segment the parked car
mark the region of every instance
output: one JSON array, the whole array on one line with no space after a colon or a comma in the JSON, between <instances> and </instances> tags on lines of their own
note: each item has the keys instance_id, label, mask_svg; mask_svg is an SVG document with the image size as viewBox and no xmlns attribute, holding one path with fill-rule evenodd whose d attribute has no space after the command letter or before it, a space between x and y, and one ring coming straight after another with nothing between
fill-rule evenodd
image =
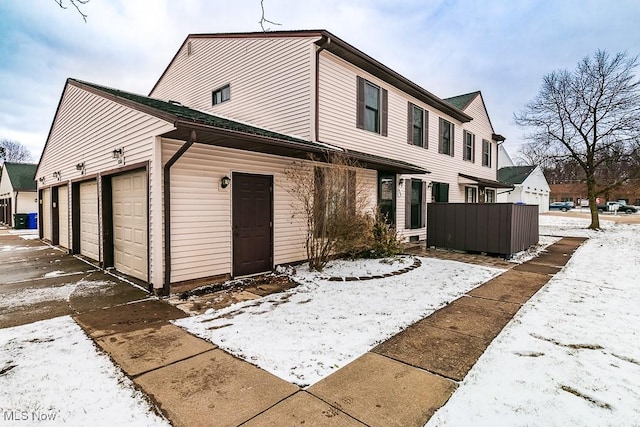
<instances>
[{"instance_id":1,"label":"parked car","mask_svg":"<svg viewBox=\"0 0 640 427\"><path fill-rule=\"evenodd\" d=\"M549 204L549 210L559 210L563 212L565 212L573 208L573 203L565 202L554 202Z\"/></svg>"},{"instance_id":2,"label":"parked car","mask_svg":"<svg viewBox=\"0 0 640 427\"><path fill-rule=\"evenodd\" d=\"M627 205L625 201L623 205L620 201L613 202L615 201L610 201L605 203L607 204L597 206L599 212L604 212L613 211L617 210L619 212L623 212L629 214L636 213L638 210L635 206ZM611 207L617 205L617 209L615 208L611 209Z\"/></svg>"}]
</instances>

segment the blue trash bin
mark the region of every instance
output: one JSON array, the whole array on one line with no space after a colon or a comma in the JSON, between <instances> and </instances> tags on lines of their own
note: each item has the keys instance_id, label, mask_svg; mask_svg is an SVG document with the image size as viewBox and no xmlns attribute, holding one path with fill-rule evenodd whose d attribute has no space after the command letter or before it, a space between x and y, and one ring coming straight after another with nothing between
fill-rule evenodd
<instances>
[{"instance_id":1,"label":"blue trash bin","mask_svg":"<svg viewBox=\"0 0 640 427\"><path fill-rule=\"evenodd\" d=\"M27 228L30 229L37 229L38 227L37 217L37 213L31 213L27 214L28 218L27 223Z\"/></svg>"}]
</instances>

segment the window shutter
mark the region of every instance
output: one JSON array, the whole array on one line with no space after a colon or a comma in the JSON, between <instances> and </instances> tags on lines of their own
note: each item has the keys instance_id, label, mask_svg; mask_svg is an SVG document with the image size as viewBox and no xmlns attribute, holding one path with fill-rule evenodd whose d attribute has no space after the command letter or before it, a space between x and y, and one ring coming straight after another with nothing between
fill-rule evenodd
<instances>
[{"instance_id":1,"label":"window shutter","mask_svg":"<svg viewBox=\"0 0 640 427\"><path fill-rule=\"evenodd\" d=\"M475 135L473 135L472 142L472 159L471 159L474 164L475 162Z\"/></svg>"},{"instance_id":2,"label":"window shutter","mask_svg":"<svg viewBox=\"0 0 640 427\"><path fill-rule=\"evenodd\" d=\"M429 126L429 115L427 110L424 110L423 125L423 129L424 137L423 146L426 150L428 147L428 138L429 130L428 132Z\"/></svg>"},{"instance_id":3,"label":"window shutter","mask_svg":"<svg viewBox=\"0 0 640 427\"><path fill-rule=\"evenodd\" d=\"M408 108L407 129L407 140L408 144L412 145L413 143L413 104L410 102L408 102Z\"/></svg>"},{"instance_id":4,"label":"window shutter","mask_svg":"<svg viewBox=\"0 0 640 427\"><path fill-rule=\"evenodd\" d=\"M421 217L420 228L425 227L426 223L426 206L427 186L425 182L421 182L422 191L421 210Z\"/></svg>"},{"instance_id":5,"label":"window shutter","mask_svg":"<svg viewBox=\"0 0 640 427\"><path fill-rule=\"evenodd\" d=\"M453 157L454 157L455 137L455 127L453 123L451 123L450 126L450 133L451 137L450 144L450 156Z\"/></svg>"},{"instance_id":6,"label":"window shutter","mask_svg":"<svg viewBox=\"0 0 640 427\"><path fill-rule=\"evenodd\" d=\"M404 183L405 181L405 229L411 229L411 195L412 197L411 190L412 192L411 184L412 180L405 177Z\"/></svg>"},{"instance_id":7,"label":"window shutter","mask_svg":"<svg viewBox=\"0 0 640 427\"><path fill-rule=\"evenodd\" d=\"M440 118L439 121L439 140L438 151L439 153L443 153L443 149L444 129L444 123L442 118Z\"/></svg>"},{"instance_id":8,"label":"window shutter","mask_svg":"<svg viewBox=\"0 0 640 427\"><path fill-rule=\"evenodd\" d=\"M438 200L440 202L448 202L449 200L449 184L447 183L439 183L439 186L438 191L439 189Z\"/></svg>"},{"instance_id":9,"label":"window shutter","mask_svg":"<svg viewBox=\"0 0 640 427\"><path fill-rule=\"evenodd\" d=\"M357 79L357 103L356 122L356 126L360 129L364 129L364 119L365 101L364 97L365 87L364 89L365 83L364 79L358 76Z\"/></svg>"},{"instance_id":10,"label":"window shutter","mask_svg":"<svg viewBox=\"0 0 640 427\"><path fill-rule=\"evenodd\" d=\"M388 91L381 88L381 93L382 97L381 102L381 132L382 136L387 136L388 132Z\"/></svg>"}]
</instances>

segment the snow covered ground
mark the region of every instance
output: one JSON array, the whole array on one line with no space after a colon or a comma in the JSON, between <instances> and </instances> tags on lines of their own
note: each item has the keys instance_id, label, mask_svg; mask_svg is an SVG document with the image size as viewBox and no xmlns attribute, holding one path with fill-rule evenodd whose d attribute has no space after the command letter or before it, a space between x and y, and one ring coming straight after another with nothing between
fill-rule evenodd
<instances>
[{"instance_id":1,"label":"snow covered ground","mask_svg":"<svg viewBox=\"0 0 640 427\"><path fill-rule=\"evenodd\" d=\"M574 236L580 235L592 238L578 250L565 268L525 305L474 366L448 403L436 413L426 426L640 426L640 276L640 225L616 225L608 221L601 224L606 231L598 232L581 229L589 224L587 219L541 216L541 232Z\"/></svg>"},{"instance_id":2,"label":"snow covered ground","mask_svg":"<svg viewBox=\"0 0 640 427\"><path fill-rule=\"evenodd\" d=\"M449 402L434 416L427 426L566 426L640 426L640 250L640 225L622 225L603 220L603 232L587 231L588 219L556 216L540 216L541 234L587 236L591 238L579 249L565 269L554 277L518 314L475 365ZM303 385L313 384L405 327L501 272L497 269L421 257L422 266L405 274L382 280L331 282L322 277L337 275L352 276L381 273L407 266L407 261L396 260L395 265L363 260L361 265L336 263L321 274L299 271L295 278L304 284L292 290L176 322L191 331L291 382ZM68 316L0 330L0 420L15 420L18 425L33 425L50 418L46 425L169 425L152 408L121 371L95 345ZM61 285L52 295L21 294L13 301L0 300L0 308L42 300L63 299L80 290ZM549 244L555 239L544 237L542 241ZM104 286L102 282L83 286Z\"/></svg>"},{"instance_id":3,"label":"snow covered ground","mask_svg":"<svg viewBox=\"0 0 640 427\"><path fill-rule=\"evenodd\" d=\"M361 275L365 272L372 275L405 267L409 262L392 264L382 263L378 260L362 260L354 262L339 261L328 265L322 273L298 272L295 278L301 285L287 292L272 295L256 300L243 302L211 313L174 321L177 325L286 380L302 386L311 385L360 356L376 345L482 283L499 274L502 270L450 261L422 258L422 266L403 275L365 281L341 282L326 281L323 277Z\"/></svg>"},{"instance_id":4,"label":"snow covered ground","mask_svg":"<svg viewBox=\"0 0 640 427\"><path fill-rule=\"evenodd\" d=\"M111 361L106 355L100 353L78 325L69 316L65 316L17 327L0 329L0 425L11 425L132 426L169 426L168 422L155 413L143 394L135 389L131 381Z\"/></svg>"}]
</instances>

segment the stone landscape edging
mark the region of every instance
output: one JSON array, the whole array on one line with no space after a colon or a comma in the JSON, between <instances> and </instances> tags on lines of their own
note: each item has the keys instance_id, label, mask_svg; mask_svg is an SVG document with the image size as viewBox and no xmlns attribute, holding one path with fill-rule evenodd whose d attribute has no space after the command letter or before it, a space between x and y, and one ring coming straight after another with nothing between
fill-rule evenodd
<instances>
[{"instance_id":1,"label":"stone landscape edging","mask_svg":"<svg viewBox=\"0 0 640 427\"><path fill-rule=\"evenodd\" d=\"M421 266L421 259L414 257L412 257L414 261L412 265L389 273L380 274L376 275L360 276L341 276L321 277L320 280L335 281L363 281L376 279L380 279L399 275L404 274L417 268Z\"/></svg>"}]
</instances>

